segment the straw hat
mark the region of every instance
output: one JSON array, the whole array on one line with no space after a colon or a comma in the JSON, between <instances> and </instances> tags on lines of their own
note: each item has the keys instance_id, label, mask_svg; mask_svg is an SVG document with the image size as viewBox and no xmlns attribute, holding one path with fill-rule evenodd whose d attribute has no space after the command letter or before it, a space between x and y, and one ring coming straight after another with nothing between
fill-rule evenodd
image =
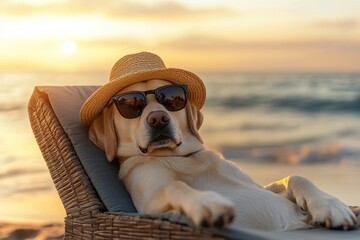
<instances>
[{"instance_id":1,"label":"straw hat","mask_svg":"<svg viewBox=\"0 0 360 240\"><path fill-rule=\"evenodd\" d=\"M117 61L110 72L109 83L102 86L93 93L84 103L80 111L80 120L84 125L89 126L91 123L109 102L111 98L122 89L132 84L143 81L157 79L166 80L175 84L184 84L188 85L189 92L188 95L188 100L194 104L199 109L201 109L204 103L206 94L205 86L200 78L195 74L182 69L172 68L166 68L164 63L160 57L154 54L147 52L142 52L135 54L127 55Z\"/></svg>"}]
</instances>

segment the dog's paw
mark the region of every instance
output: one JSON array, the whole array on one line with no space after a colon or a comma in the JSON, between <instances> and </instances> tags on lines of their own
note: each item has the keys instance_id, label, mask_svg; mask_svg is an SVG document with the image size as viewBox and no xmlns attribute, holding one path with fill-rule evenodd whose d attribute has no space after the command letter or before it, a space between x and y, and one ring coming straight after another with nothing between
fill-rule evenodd
<instances>
[{"instance_id":1,"label":"dog's paw","mask_svg":"<svg viewBox=\"0 0 360 240\"><path fill-rule=\"evenodd\" d=\"M327 228L333 228L347 230L355 227L357 223L357 219L355 215L351 209L339 200L327 194L323 194L318 196L307 199L301 199L299 203L298 203L304 210L308 210L310 213L312 218L311 222L315 225L319 225L324 226Z\"/></svg>"},{"instance_id":2,"label":"dog's paw","mask_svg":"<svg viewBox=\"0 0 360 240\"><path fill-rule=\"evenodd\" d=\"M191 207L188 214L195 224L199 226L208 227L215 227L220 228L224 227L228 225L233 221L235 214L234 206L232 202L218 194L213 192L203 192L196 198L195 198Z\"/></svg>"},{"instance_id":3,"label":"dog's paw","mask_svg":"<svg viewBox=\"0 0 360 240\"><path fill-rule=\"evenodd\" d=\"M357 222L356 227L360 227L360 206L350 206L350 208L355 215L357 219Z\"/></svg>"}]
</instances>

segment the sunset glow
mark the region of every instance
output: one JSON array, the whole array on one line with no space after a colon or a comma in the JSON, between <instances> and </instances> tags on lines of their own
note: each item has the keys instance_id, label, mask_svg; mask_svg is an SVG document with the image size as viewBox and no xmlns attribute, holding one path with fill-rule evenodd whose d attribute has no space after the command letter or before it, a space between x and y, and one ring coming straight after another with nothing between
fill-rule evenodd
<instances>
[{"instance_id":1,"label":"sunset glow","mask_svg":"<svg viewBox=\"0 0 360 240\"><path fill-rule=\"evenodd\" d=\"M360 71L360 3L356 1L303 1L295 0L287 1L279 0L269 3L261 0L253 1L206 1L202 2L186 1L118 1L105 4L101 1L93 1L91 5L77 1L60 0L54 1L34 1L9 0L0 2L1 66L2 70L20 69L80 71L93 70L106 70L120 57L126 54L145 50L158 53L172 66L177 65L199 71ZM57 63L65 56L73 56L71 67Z\"/></svg>"},{"instance_id":2,"label":"sunset glow","mask_svg":"<svg viewBox=\"0 0 360 240\"><path fill-rule=\"evenodd\" d=\"M54 170L51 177L45 159L49 155L59 157L51 148L40 151L29 120L29 101L36 86L60 87L57 96L69 91L75 86L81 95L90 93L88 86L101 86L108 82L111 68L118 59L126 55L143 51L152 52L160 56L168 67L185 69L198 75L206 87L206 103L201 110L205 118L199 131L205 146L223 153L227 159L232 160L260 184L267 184L288 175L302 175L314 179L319 187L351 205L360 206L360 194L356 191L360 177L360 48L360 0L208 0L204 1L184 0L12 0L0 0L0 227L0 240L4 229L4 222L30 222L39 223L48 230L52 223L64 224L64 217L68 214L77 215L71 204L66 203L70 197L69 192L64 193L60 177L65 176L60 168ZM54 101L57 105L56 116L62 123L67 134L83 140L81 132L87 130L82 127L71 133L73 126L69 119L78 121L78 114L74 110L81 102L74 101L69 108L68 99L60 97ZM35 126L41 122L48 124L53 112L46 114L38 113ZM59 196L65 201L66 211ZM45 105L40 103L35 106L41 108Z\"/></svg>"},{"instance_id":3,"label":"sunset glow","mask_svg":"<svg viewBox=\"0 0 360 240\"><path fill-rule=\"evenodd\" d=\"M276 0L270 3L264 0L246 1L161 1L112 1L105 4L101 1L92 1L91 5L84 1L70 1L66 0L50 1L6 0L0 2L0 52L0 65L2 70L67 70L71 71L106 70L120 57L126 54L145 50L158 53L172 66L177 65L199 71L360 71L360 3L354 0L342 1L331 0L325 1ZM75 57L72 61L76 62L76 67L58 65L62 57L70 54ZM59 48L59 43L64 44L60 48L60 56L56 53Z\"/></svg>"},{"instance_id":4,"label":"sunset glow","mask_svg":"<svg viewBox=\"0 0 360 240\"><path fill-rule=\"evenodd\" d=\"M67 40L67 41L62 42L60 46L59 45L59 50L62 55L71 55L75 53L77 49L77 45L76 42Z\"/></svg>"}]
</instances>

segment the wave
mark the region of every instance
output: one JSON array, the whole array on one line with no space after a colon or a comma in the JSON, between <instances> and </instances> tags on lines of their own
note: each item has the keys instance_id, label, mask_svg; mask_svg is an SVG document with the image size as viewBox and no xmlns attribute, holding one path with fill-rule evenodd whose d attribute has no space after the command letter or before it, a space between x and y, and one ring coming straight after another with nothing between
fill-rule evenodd
<instances>
[{"instance_id":1,"label":"wave","mask_svg":"<svg viewBox=\"0 0 360 240\"><path fill-rule=\"evenodd\" d=\"M245 149L232 146L224 146L220 148L226 158L241 161L248 161L261 163L262 162L267 162L291 164L295 165L302 164L312 164L335 163L351 162L353 163L360 164L360 149L358 149L347 147L343 147L333 143L330 143L319 146L302 144L302 145L283 147L264 147L256 148L256 147Z\"/></svg>"},{"instance_id":2,"label":"wave","mask_svg":"<svg viewBox=\"0 0 360 240\"><path fill-rule=\"evenodd\" d=\"M44 169L30 168L32 169L26 168L14 168L16 169L12 169L6 170L0 173L0 180L7 178L27 175L31 175L39 173L46 173L46 170Z\"/></svg>"},{"instance_id":3,"label":"wave","mask_svg":"<svg viewBox=\"0 0 360 240\"><path fill-rule=\"evenodd\" d=\"M257 131L270 132L294 130L299 126L291 125L274 124L268 123L263 123L265 124L249 122L245 122L236 126L215 127L207 126L202 128L203 131L207 133L218 133L220 134L226 132L230 132L239 131L243 132L250 131Z\"/></svg>"},{"instance_id":4,"label":"wave","mask_svg":"<svg viewBox=\"0 0 360 240\"><path fill-rule=\"evenodd\" d=\"M21 111L25 109L25 104L12 105L4 104L0 104L0 113L3 112Z\"/></svg>"},{"instance_id":5,"label":"wave","mask_svg":"<svg viewBox=\"0 0 360 240\"><path fill-rule=\"evenodd\" d=\"M245 109L261 107L266 108L273 110L281 109L309 113L321 113L332 112L351 113L360 114L360 95L355 98L350 100L321 99L310 97L300 97L296 96L282 97L273 97L275 98L260 96L232 96L225 98L212 98L208 99L207 106L212 106L228 108L235 109Z\"/></svg>"}]
</instances>

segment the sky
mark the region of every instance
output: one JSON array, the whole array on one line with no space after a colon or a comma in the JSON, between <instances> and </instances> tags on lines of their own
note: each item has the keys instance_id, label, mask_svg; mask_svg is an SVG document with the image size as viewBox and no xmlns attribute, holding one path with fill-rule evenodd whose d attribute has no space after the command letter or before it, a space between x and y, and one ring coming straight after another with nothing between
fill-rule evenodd
<instances>
[{"instance_id":1,"label":"sky","mask_svg":"<svg viewBox=\"0 0 360 240\"><path fill-rule=\"evenodd\" d=\"M195 1L191 0L173 1L121 0L115 1L72 0L0 0L0 71L67 71L71 72L102 71L109 71L114 63L124 55L142 51L154 52L162 57L168 67L177 67L195 71L252 72L360 72L360 0L220 0Z\"/></svg>"}]
</instances>

